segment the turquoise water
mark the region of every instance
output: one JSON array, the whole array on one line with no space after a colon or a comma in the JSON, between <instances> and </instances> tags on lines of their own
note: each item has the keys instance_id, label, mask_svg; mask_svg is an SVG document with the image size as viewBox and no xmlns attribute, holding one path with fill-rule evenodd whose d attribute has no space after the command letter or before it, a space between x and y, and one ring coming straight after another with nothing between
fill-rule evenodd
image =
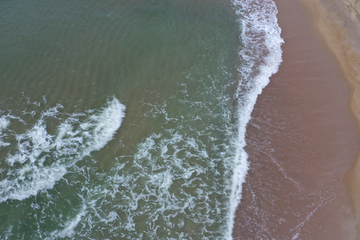
<instances>
[{"instance_id":1,"label":"turquoise water","mask_svg":"<svg viewBox=\"0 0 360 240\"><path fill-rule=\"evenodd\" d=\"M252 16L244 4L252 8L251 3L214 0L151 0L147 1L131 0L81 1L10 0L0 2L0 114L0 239L231 239L232 218L241 195L241 186L247 169L246 154L243 150L246 124L257 95L266 84L274 69L264 70L261 64L272 58L270 47L257 51L255 46L268 46L266 35L256 44L249 32ZM272 65L277 69L280 60L276 59Z\"/></svg>"}]
</instances>

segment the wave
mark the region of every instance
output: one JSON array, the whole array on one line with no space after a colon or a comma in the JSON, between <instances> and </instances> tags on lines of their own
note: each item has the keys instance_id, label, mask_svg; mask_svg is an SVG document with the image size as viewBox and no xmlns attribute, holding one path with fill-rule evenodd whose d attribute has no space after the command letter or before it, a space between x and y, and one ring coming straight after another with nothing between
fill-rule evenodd
<instances>
[{"instance_id":1,"label":"wave","mask_svg":"<svg viewBox=\"0 0 360 240\"><path fill-rule=\"evenodd\" d=\"M271 0L260 1L252 0L233 0L233 4L235 8L239 21L241 29L241 39L242 43L241 50L237 53L241 63L237 70L239 79L238 86L235 94L237 110L235 114L238 125L237 134L235 142L236 147L235 151L232 181L232 189L230 201L230 215L228 225L228 239L232 239L232 230L234 223L235 212L241 200L242 187L249 167L248 156L244 149L246 145L245 139L246 127L251 117L251 113L254 107L258 95L261 94L263 88L267 86L270 76L276 73L282 61L282 53L281 46L284 41L280 36L281 30L277 23L277 17L276 19L277 9L275 3Z\"/></svg>"},{"instance_id":2,"label":"wave","mask_svg":"<svg viewBox=\"0 0 360 240\"><path fill-rule=\"evenodd\" d=\"M6 147L9 148L4 164L1 170L0 193L0 203L9 199L18 200L23 200L31 196L35 196L40 191L53 188L56 183L67 173L67 169L71 167L90 153L102 149L112 138L121 125L125 114L125 106L120 103L118 99L112 98L103 109L97 111L93 110L85 113L78 113L70 114L67 118L63 119L59 116L62 106L58 105L41 112L40 117L33 126L29 127L21 117L26 116L15 116L8 114L0 118L0 146L2 149ZM23 133L18 129L11 127L13 121L15 126L15 121L24 123L26 129ZM55 122L59 123L58 126L53 126ZM51 131L52 127L56 130Z\"/></svg>"}]
</instances>

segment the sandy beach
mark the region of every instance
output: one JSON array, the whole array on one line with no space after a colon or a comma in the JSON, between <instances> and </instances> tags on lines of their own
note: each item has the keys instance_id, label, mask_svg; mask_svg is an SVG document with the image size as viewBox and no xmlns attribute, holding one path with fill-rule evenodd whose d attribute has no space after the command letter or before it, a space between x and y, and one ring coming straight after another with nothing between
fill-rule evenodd
<instances>
[{"instance_id":1,"label":"sandy beach","mask_svg":"<svg viewBox=\"0 0 360 240\"><path fill-rule=\"evenodd\" d=\"M349 83L351 91L351 108L359 124L360 121L360 35L360 2L354 0L332 1L301 0L311 14L314 28L319 33L319 37L328 48L338 63L346 81ZM360 229L360 159L358 159L352 169L350 170L346 180L347 185L356 215L358 233Z\"/></svg>"},{"instance_id":2,"label":"sandy beach","mask_svg":"<svg viewBox=\"0 0 360 240\"><path fill-rule=\"evenodd\" d=\"M350 43L355 41L357 35L351 35L351 29L357 24L352 24L357 19L340 21L342 16L345 20L347 6L341 15L331 12L338 7L330 4L324 7L311 0L304 0L302 5L297 0L275 0L279 11L278 18L285 44L283 46L283 61L278 73L272 76L270 83L259 97L252 115L248 128L246 149L249 155L250 168L243 189L242 201L237 211L234 229L234 239L354 239L358 238L356 215L354 206L360 206L359 181L358 177L359 163L354 168L358 154L359 137L356 116L359 120L360 95L357 79L359 74L357 62L358 56ZM354 12L360 3L353 6L351 16L358 18Z\"/></svg>"}]
</instances>

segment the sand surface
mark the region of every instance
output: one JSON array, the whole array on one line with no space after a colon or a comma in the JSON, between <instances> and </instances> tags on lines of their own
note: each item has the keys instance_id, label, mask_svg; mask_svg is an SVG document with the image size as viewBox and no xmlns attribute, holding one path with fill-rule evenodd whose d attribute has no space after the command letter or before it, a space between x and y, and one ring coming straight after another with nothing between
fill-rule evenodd
<instances>
[{"instance_id":1,"label":"sand surface","mask_svg":"<svg viewBox=\"0 0 360 240\"><path fill-rule=\"evenodd\" d=\"M321 0L302 0L302 2L307 8L311 14L314 28L319 34L319 36L332 53L342 70L345 80L349 83L351 91L351 108L359 124L360 121L360 1L356 0L329 0L325 1ZM347 184L352 202L356 213L358 233L360 230L360 159L358 159L355 165L351 170L347 178Z\"/></svg>"},{"instance_id":2,"label":"sand surface","mask_svg":"<svg viewBox=\"0 0 360 240\"><path fill-rule=\"evenodd\" d=\"M275 0L279 11L278 18L285 44L283 46L283 61L278 73L272 76L270 84L259 97L248 127L246 149L249 155L250 168L243 189L242 201L237 211L234 229L234 239L356 239L358 234L356 228L356 218L346 182L347 177L357 158L359 141L357 123L349 105L352 87L345 82L339 66L319 33L315 29L305 8L297 0Z\"/></svg>"}]
</instances>

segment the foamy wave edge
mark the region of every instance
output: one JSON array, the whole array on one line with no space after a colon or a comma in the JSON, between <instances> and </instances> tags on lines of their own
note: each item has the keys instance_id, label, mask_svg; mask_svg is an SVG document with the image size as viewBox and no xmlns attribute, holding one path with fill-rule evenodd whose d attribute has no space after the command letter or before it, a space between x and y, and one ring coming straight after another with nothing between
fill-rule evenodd
<instances>
[{"instance_id":1,"label":"foamy wave edge","mask_svg":"<svg viewBox=\"0 0 360 240\"><path fill-rule=\"evenodd\" d=\"M63 178L70 168L85 157L91 154L91 152L100 150L110 142L121 125L125 116L125 107L116 97L108 101L105 107L91 115L83 122L79 121L77 117L85 115L84 113L73 113L68 119L64 119L57 128L57 135L52 135L46 131L46 119L50 117L55 117L58 113L58 106L42 112L41 117L34 126L25 133L21 134L17 134L18 143L17 150L14 154L9 154L5 160L8 164L9 170L4 179L0 180L0 203L10 200L23 200L36 195L40 192L48 189L52 189L57 182ZM41 156L42 153L49 153L51 149L54 153L53 156L57 157L56 161L49 166L44 165L46 158ZM0 130L3 130L11 123L6 117L0 117ZM0 147L10 145L1 141L2 136L0 131ZM19 168L13 168L15 164L19 165ZM14 116L10 116L10 118L21 118ZM74 123L80 125L75 128Z\"/></svg>"},{"instance_id":2,"label":"foamy wave edge","mask_svg":"<svg viewBox=\"0 0 360 240\"><path fill-rule=\"evenodd\" d=\"M241 29L240 37L244 45L238 54L239 59L242 63L238 69L239 85L235 95L238 106L235 114L237 119L238 127L235 142L235 150L230 203L230 208L228 222L228 229L226 239L233 239L232 235L236 210L241 201L242 185L245 181L246 175L249 167L248 156L244 149L246 145L245 139L246 129L248 123L251 117L251 113L258 97L262 92L263 88L267 86L270 77L277 72L282 60L282 54L281 45L284 42L280 35L282 31L278 25L276 15L278 11L275 3L271 0L258 1L254 0L231 0L236 11Z\"/></svg>"}]
</instances>

